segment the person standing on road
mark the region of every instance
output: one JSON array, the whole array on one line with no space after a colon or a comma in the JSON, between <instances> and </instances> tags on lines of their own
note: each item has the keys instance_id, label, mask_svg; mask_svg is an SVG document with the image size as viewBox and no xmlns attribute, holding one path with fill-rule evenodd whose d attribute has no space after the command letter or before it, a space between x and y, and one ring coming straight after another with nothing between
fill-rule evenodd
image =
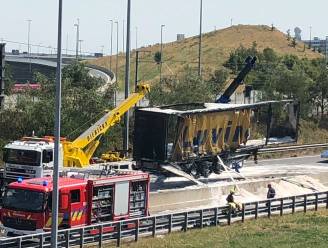
<instances>
[{"instance_id":1,"label":"person standing on road","mask_svg":"<svg viewBox=\"0 0 328 248\"><path fill-rule=\"evenodd\" d=\"M273 188L271 184L268 184L267 188L268 186L267 199L271 199L275 198L276 193L274 188Z\"/></svg>"}]
</instances>

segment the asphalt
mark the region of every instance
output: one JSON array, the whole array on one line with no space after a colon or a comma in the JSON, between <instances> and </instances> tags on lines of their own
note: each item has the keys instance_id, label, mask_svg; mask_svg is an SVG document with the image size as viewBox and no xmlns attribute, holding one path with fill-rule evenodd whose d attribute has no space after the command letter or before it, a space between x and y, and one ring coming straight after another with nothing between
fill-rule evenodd
<instances>
[{"instance_id":1,"label":"asphalt","mask_svg":"<svg viewBox=\"0 0 328 248\"><path fill-rule=\"evenodd\" d=\"M278 178L305 175L318 179L323 185L328 185L328 162L325 160L320 158L320 154L313 156L308 156L285 158L265 160L259 160L256 165L253 161L246 161L243 168L240 169L240 174L235 173L234 171L224 172L219 175L211 174L209 178L199 178L200 181L206 184L230 182L232 177L236 180L255 179ZM151 190L153 191L183 188L195 185L193 182L181 177L170 177L168 178L164 176L152 175L151 180Z\"/></svg>"},{"instance_id":2,"label":"asphalt","mask_svg":"<svg viewBox=\"0 0 328 248\"><path fill-rule=\"evenodd\" d=\"M320 155L314 155L312 156L307 156L295 157L285 158L273 159L259 160L257 165L253 162L255 161L246 161L245 163L245 167L254 166L261 166L274 165L278 166L283 165L305 165L320 166L324 166L328 167L328 163L327 160L320 158Z\"/></svg>"}]
</instances>

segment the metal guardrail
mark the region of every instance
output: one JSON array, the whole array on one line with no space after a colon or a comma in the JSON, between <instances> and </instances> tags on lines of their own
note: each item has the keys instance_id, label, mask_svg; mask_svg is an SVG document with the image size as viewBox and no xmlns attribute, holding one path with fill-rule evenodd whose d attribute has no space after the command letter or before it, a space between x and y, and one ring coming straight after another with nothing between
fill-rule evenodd
<instances>
[{"instance_id":1,"label":"metal guardrail","mask_svg":"<svg viewBox=\"0 0 328 248\"><path fill-rule=\"evenodd\" d=\"M323 143L319 144L311 144L301 145L285 146L269 148L262 148L258 150L258 154L271 153L281 152L292 151L308 149L323 148L324 148L328 147L328 143Z\"/></svg>"},{"instance_id":2,"label":"metal guardrail","mask_svg":"<svg viewBox=\"0 0 328 248\"><path fill-rule=\"evenodd\" d=\"M167 214L116 222L105 223L77 228L68 229L59 231L58 236L58 247L64 248L73 247L83 247L88 244L95 245L102 248L105 242L112 242L118 246L121 245L122 240L137 241L140 237L147 236L154 236L157 234L165 234L174 231L185 231L196 228L202 228L209 226L229 225L233 222L238 221L244 222L247 219L256 219L261 216L266 216L269 218L273 215L280 215L302 211L306 212L309 209L318 210L319 206L328 208L328 192L319 192L308 194L246 203L243 204L243 210L234 214L229 207L225 206ZM21 248L25 247L34 248L39 248L50 247L51 243L50 238L52 233L48 232L47 233L0 239L0 248L14 247Z\"/></svg>"}]
</instances>

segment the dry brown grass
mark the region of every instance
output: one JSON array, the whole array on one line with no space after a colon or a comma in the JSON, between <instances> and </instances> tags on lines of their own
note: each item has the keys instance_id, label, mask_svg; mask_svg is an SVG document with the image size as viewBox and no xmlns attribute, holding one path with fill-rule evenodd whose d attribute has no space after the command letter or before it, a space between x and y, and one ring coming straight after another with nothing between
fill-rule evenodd
<instances>
[{"instance_id":1,"label":"dry brown grass","mask_svg":"<svg viewBox=\"0 0 328 248\"><path fill-rule=\"evenodd\" d=\"M304 44L300 42L295 48L291 46L291 41L288 41L286 35L278 30L272 31L270 27L266 26L243 25L240 25L204 34L203 43L203 68L205 75L209 75L215 69L221 66L227 59L230 53L241 45L247 47L251 47L254 41L257 43L257 47L260 51L268 47L272 48L279 54L292 54L302 58L307 58L311 59L320 57L321 55L308 49L304 49ZM183 41L164 44L163 52L165 61L162 70L164 76L176 75L180 72L187 66L197 68L198 48L198 36L188 38ZM155 52L160 50L159 44L140 49L144 51L149 51L153 54L142 54L139 66L139 80L152 82L159 79L159 67L154 62L153 57ZM125 55L121 53L118 60L118 77L119 85L124 81ZM109 57L105 57L89 61L90 63L109 68ZM131 82L134 82L135 54L133 50L131 58ZM112 57L112 68L115 73L116 56Z\"/></svg>"}]
</instances>

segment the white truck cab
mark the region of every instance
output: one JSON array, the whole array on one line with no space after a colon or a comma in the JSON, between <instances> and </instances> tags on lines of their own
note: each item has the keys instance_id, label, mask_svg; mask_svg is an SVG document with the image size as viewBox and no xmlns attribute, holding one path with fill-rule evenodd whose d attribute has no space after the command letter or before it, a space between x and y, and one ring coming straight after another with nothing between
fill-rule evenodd
<instances>
[{"instance_id":1,"label":"white truck cab","mask_svg":"<svg viewBox=\"0 0 328 248\"><path fill-rule=\"evenodd\" d=\"M19 177L22 177L23 179L32 178L38 178L47 176L51 176L53 172L53 162L54 144L53 139L49 138L43 138L25 137L21 140L14 141L8 144L4 148L4 177L7 179L11 179L15 180ZM62 164L62 156L60 160L60 164Z\"/></svg>"}]
</instances>

